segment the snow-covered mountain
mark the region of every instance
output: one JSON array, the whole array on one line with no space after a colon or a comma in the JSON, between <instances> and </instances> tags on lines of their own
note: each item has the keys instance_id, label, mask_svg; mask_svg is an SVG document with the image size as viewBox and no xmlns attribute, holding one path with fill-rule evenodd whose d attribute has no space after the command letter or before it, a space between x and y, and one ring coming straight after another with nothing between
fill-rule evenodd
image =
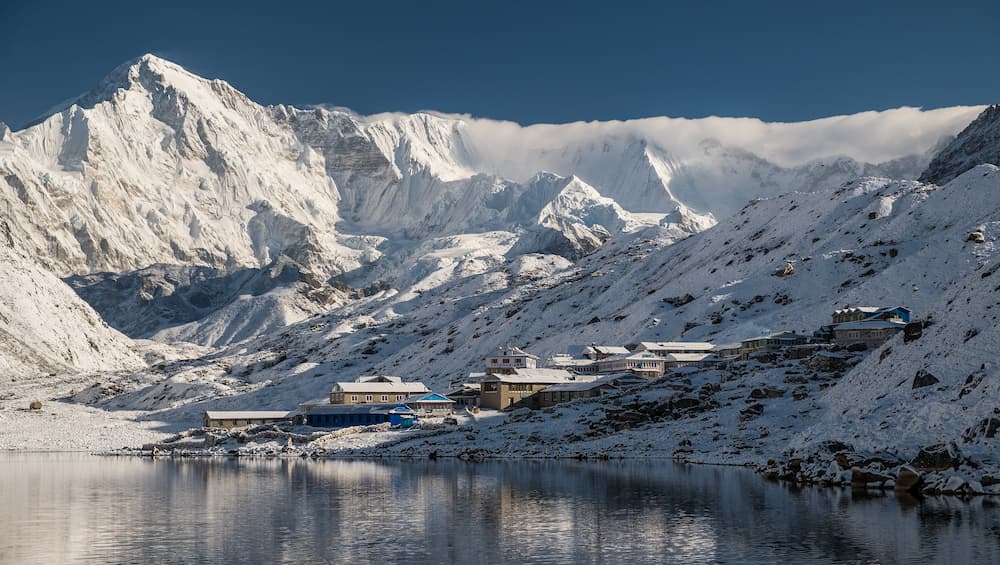
<instances>
[{"instance_id":1,"label":"snow-covered mountain","mask_svg":"<svg viewBox=\"0 0 1000 565\"><path fill-rule=\"evenodd\" d=\"M1000 105L994 105L987 108L950 143L939 152L920 176L920 181L944 184L964 172L982 163L1000 163Z\"/></svg>"},{"instance_id":2,"label":"snow-covered mountain","mask_svg":"<svg viewBox=\"0 0 1000 565\"><path fill-rule=\"evenodd\" d=\"M965 107L926 111L908 108L790 124L767 124L754 119L712 118L697 120L654 118L640 120L528 126L471 117L429 113L358 116L346 110L260 106L223 81L200 78L169 62L147 54L112 71L97 87L58 112L14 133L5 128L0 136L0 205L16 248L73 285L111 324L132 336L226 345L338 307L349 307L361 295L392 288L400 296L441 286L476 284L476 278L518 269L526 254L559 255L574 262L652 225L664 243L676 241L734 213L747 199L798 190L824 190L866 173L913 179L937 148L974 117L981 108Z\"/></svg>"},{"instance_id":3,"label":"snow-covered mountain","mask_svg":"<svg viewBox=\"0 0 1000 565\"><path fill-rule=\"evenodd\" d=\"M105 408L151 410L167 422L193 422L204 408L286 407L327 393L332 381L370 373L397 374L441 389L479 367L484 353L514 343L542 357L594 342L625 344L646 340L693 339L723 343L783 329L811 333L843 305L904 304L934 323L917 342L892 341L841 378L828 375L808 386L809 408L770 408L753 429L736 419L748 385L768 387L789 376L782 370L696 376L707 383L723 379L728 402L701 420L649 429L662 437L702 439L703 450L725 450L724 461L776 456L786 448L805 454L830 441L876 450L957 441L987 453L997 400L992 356L996 230L1000 223L1000 170L997 165L996 108L959 108L930 111L903 109L790 124L719 118L528 126L432 113L357 116L346 110L259 106L221 81L203 80L166 61L147 56L117 69L100 86L67 109L0 140L0 204L7 227L2 234L20 274L6 292L22 305L24 293L40 285L48 302L76 305L47 308L37 329L24 307L8 309L7 366L52 372L124 369L73 395L77 401ZM127 337L93 323L77 295L130 336L213 345L144 366ZM62 343L86 352L86 340L103 353L52 361ZM927 388L909 386L917 372L938 381ZM64 278L77 294L40 266Z\"/></svg>"}]
</instances>

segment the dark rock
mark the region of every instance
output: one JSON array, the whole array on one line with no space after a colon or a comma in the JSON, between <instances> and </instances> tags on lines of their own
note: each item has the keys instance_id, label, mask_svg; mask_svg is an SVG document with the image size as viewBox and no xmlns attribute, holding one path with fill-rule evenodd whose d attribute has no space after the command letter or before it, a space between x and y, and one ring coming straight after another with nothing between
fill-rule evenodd
<instances>
[{"instance_id":1,"label":"dark rock","mask_svg":"<svg viewBox=\"0 0 1000 565\"><path fill-rule=\"evenodd\" d=\"M918 492L923 482L922 477L916 470L909 466L900 466L895 482L894 489L898 491L907 492Z\"/></svg>"},{"instance_id":2,"label":"dark rock","mask_svg":"<svg viewBox=\"0 0 1000 565\"><path fill-rule=\"evenodd\" d=\"M903 330L904 336L904 343L914 341L922 337L922 332L924 324L920 322L910 322L905 325Z\"/></svg>"},{"instance_id":3,"label":"dark rock","mask_svg":"<svg viewBox=\"0 0 1000 565\"><path fill-rule=\"evenodd\" d=\"M812 356L807 363L807 367L812 370L826 372L841 371L847 368L848 364L848 357L842 354L835 354L819 353Z\"/></svg>"},{"instance_id":4,"label":"dark rock","mask_svg":"<svg viewBox=\"0 0 1000 565\"><path fill-rule=\"evenodd\" d=\"M917 371L913 379L911 388L914 389L931 386L940 382L934 375L922 369Z\"/></svg>"},{"instance_id":5,"label":"dark rock","mask_svg":"<svg viewBox=\"0 0 1000 565\"><path fill-rule=\"evenodd\" d=\"M959 394L959 399L969 394L979 386L985 377L985 373L981 370L968 375Z\"/></svg>"},{"instance_id":6,"label":"dark rock","mask_svg":"<svg viewBox=\"0 0 1000 565\"><path fill-rule=\"evenodd\" d=\"M957 449L954 445L940 444L935 444L920 449L917 455L910 463L915 469L924 472L940 471L957 468L960 462L960 457Z\"/></svg>"},{"instance_id":7,"label":"dark rock","mask_svg":"<svg viewBox=\"0 0 1000 565\"><path fill-rule=\"evenodd\" d=\"M853 451L853 448L849 445L842 442L829 440L823 442L818 446L830 453L847 452Z\"/></svg>"},{"instance_id":8,"label":"dark rock","mask_svg":"<svg viewBox=\"0 0 1000 565\"><path fill-rule=\"evenodd\" d=\"M749 399L757 400L764 399L770 399L783 397L785 393L785 390L765 387L763 388L755 388L750 392Z\"/></svg>"},{"instance_id":9,"label":"dark rock","mask_svg":"<svg viewBox=\"0 0 1000 565\"><path fill-rule=\"evenodd\" d=\"M749 406L745 408L739 412L739 421L745 421L753 419L761 415L764 410L764 405L757 403Z\"/></svg>"},{"instance_id":10,"label":"dark rock","mask_svg":"<svg viewBox=\"0 0 1000 565\"><path fill-rule=\"evenodd\" d=\"M1000 431L1000 418L992 417L984 418L974 426L966 429L963 434L963 441L969 443L978 438L995 438L999 429Z\"/></svg>"},{"instance_id":11,"label":"dark rock","mask_svg":"<svg viewBox=\"0 0 1000 565\"><path fill-rule=\"evenodd\" d=\"M985 487L993 486L999 484L1000 484L1000 477L996 477L988 475L985 475L980 478L980 483Z\"/></svg>"},{"instance_id":12,"label":"dark rock","mask_svg":"<svg viewBox=\"0 0 1000 565\"><path fill-rule=\"evenodd\" d=\"M693 408L700 406L701 402L698 398L686 397L682 397L673 400L673 404L675 409L681 410L685 410Z\"/></svg>"},{"instance_id":13,"label":"dark rock","mask_svg":"<svg viewBox=\"0 0 1000 565\"><path fill-rule=\"evenodd\" d=\"M861 487L876 483L881 487L887 480L893 480L892 477L888 476L868 470L859 468L852 468L851 482L852 486Z\"/></svg>"},{"instance_id":14,"label":"dark rock","mask_svg":"<svg viewBox=\"0 0 1000 565\"><path fill-rule=\"evenodd\" d=\"M846 453L837 453L834 458L837 464L842 468L850 468L852 465Z\"/></svg>"},{"instance_id":15,"label":"dark rock","mask_svg":"<svg viewBox=\"0 0 1000 565\"><path fill-rule=\"evenodd\" d=\"M662 299L663 302L675 307L683 306L693 301L694 297L690 294L684 294L679 296L670 297Z\"/></svg>"}]
</instances>

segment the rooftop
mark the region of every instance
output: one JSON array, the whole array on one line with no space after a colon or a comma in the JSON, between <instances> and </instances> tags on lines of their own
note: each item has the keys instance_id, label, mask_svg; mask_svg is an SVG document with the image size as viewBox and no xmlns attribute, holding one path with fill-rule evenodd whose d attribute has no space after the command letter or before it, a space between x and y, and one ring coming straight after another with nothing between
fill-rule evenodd
<instances>
[{"instance_id":1,"label":"rooftop","mask_svg":"<svg viewBox=\"0 0 1000 565\"><path fill-rule=\"evenodd\" d=\"M611 355L629 353L629 350L623 346L591 345L584 349L584 352L594 352Z\"/></svg>"},{"instance_id":2,"label":"rooftop","mask_svg":"<svg viewBox=\"0 0 1000 565\"><path fill-rule=\"evenodd\" d=\"M673 353L665 355L665 358L670 361L685 362L691 362L700 361L710 357L716 358L714 355L705 353Z\"/></svg>"},{"instance_id":3,"label":"rooftop","mask_svg":"<svg viewBox=\"0 0 1000 565\"><path fill-rule=\"evenodd\" d=\"M333 392L356 393L405 393L409 394L429 392L429 389L421 382L370 382L336 382L333 388Z\"/></svg>"},{"instance_id":4,"label":"rooftop","mask_svg":"<svg viewBox=\"0 0 1000 565\"><path fill-rule=\"evenodd\" d=\"M575 376L569 372L561 369L547 369L543 368L531 369L525 369L517 368L513 374L499 374L489 375L483 380L493 382L516 383L552 384L575 381L594 380L592 377Z\"/></svg>"},{"instance_id":5,"label":"rooftop","mask_svg":"<svg viewBox=\"0 0 1000 565\"><path fill-rule=\"evenodd\" d=\"M713 344L706 342L640 342L639 347L646 350L667 350L684 352L685 351L699 351L710 350L714 348Z\"/></svg>"},{"instance_id":6,"label":"rooftop","mask_svg":"<svg viewBox=\"0 0 1000 565\"><path fill-rule=\"evenodd\" d=\"M386 414L398 406L398 403L391 403L387 404L324 404L311 407L307 410L307 414Z\"/></svg>"},{"instance_id":7,"label":"rooftop","mask_svg":"<svg viewBox=\"0 0 1000 565\"><path fill-rule=\"evenodd\" d=\"M435 393L431 393L427 394L411 396L403 401L404 404L416 403L421 402L454 403L454 401L441 394Z\"/></svg>"},{"instance_id":8,"label":"rooftop","mask_svg":"<svg viewBox=\"0 0 1000 565\"><path fill-rule=\"evenodd\" d=\"M402 378L398 376L368 375L370 376L361 376L357 378L353 381L357 383L376 382L393 382L397 383L402 382Z\"/></svg>"},{"instance_id":9,"label":"rooftop","mask_svg":"<svg viewBox=\"0 0 1000 565\"><path fill-rule=\"evenodd\" d=\"M502 357L525 357L534 359L538 359L538 357L528 353L517 347L510 346L498 348L494 353L486 356L489 357L497 356Z\"/></svg>"},{"instance_id":10,"label":"rooftop","mask_svg":"<svg viewBox=\"0 0 1000 565\"><path fill-rule=\"evenodd\" d=\"M293 412L287 411L206 411L205 414L208 419L223 419L227 420L232 419L272 419L289 418L293 416Z\"/></svg>"}]
</instances>

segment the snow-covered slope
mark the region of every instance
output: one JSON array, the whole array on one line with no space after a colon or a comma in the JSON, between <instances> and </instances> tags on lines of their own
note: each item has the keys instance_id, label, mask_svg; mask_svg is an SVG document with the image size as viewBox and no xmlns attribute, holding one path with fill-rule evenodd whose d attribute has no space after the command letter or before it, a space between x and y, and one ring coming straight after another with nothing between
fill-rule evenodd
<instances>
[{"instance_id":1,"label":"snow-covered slope","mask_svg":"<svg viewBox=\"0 0 1000 565\"><path fill-rule=\"evenodd\" d=\"M516 343L542 357L594 342L626 344L649 340L690 339L724 343L775 331L790 330L808 333L829 322L833 308L862 304L905 304L921 317L940 310L947 291L978 267L984 247L966 241L969 232L1000 217L1000 172L982 166L941 187L879 178L859 179L834 190L792 194L755 201L713 228L678 242L667 227L652 227L614 237L600 249L573 264L536 258L534 273L525 277L523 260L466 262L449 259L448 276L429 275L414 282L408 291L378 293L323 315L232 348L215 357L218 372L205 378L216 383L240 375L239 388L252 381L272 384L232 402L269 406L322 395L333 379L372 373L399 374L442 388L481 366L482 356L500 345ZM789 262L794 266L794 275L776 276ZM133 406L127 397L121 397L122 406ZM971 214L966 203L976 202Z\"/></svg>"},{"instance_id":2,"label":"snow-covered slope","mask_svg":"<svg viewBox=\"0 0 1000 565\"><path fill-rule=\"evenodd\" d=\"M992 105L985 110L956 137L953 141L937 154L919 178L924 182L945 183L962 173L980 164L987 163L1000 165L1000 105Z\"/></svg>"},{"instance_id":3,"label":"snow-covered slope","mask_svg":"<svg viewBox=\"0 0 1000 565\"><path fill-rule=\"evenodd\" d=\"M40 374L87 372L106 370L136 369L145 365L128 338L109 327L96 312L59 279L11 247L0 232L0 359L0 381L9 389L11 383L20 380L30 381Z\"/></svg>"},{"instance_id":4,"label":"snow-covered slope","mask_svg":"<svg viewBox=\"0 0 1000 565\"><path fill-rule=\"evenodd\" d=\"M919 339L907 342L900 335L872 354L825 395L825 413L818 423L799 434L792 446L806 451L826 441L839 441L859 450L913 453L929 445L956 443L964 453L996 461L995 435L1000 426L1000 370L995 352L1000 340L997 317L1000 312L1000 282L996 273L1000 268L1000 194L1000 169L992 165L981 165L962 174L929 197L923 215L934 224L943 251L935 261L929 258L923 264L926 273L940 272L949 279L938 298L921 316L932 322ZM970 231L982 225L986 242L966 241L961 231Z\"/></svg>"}]
</instances>

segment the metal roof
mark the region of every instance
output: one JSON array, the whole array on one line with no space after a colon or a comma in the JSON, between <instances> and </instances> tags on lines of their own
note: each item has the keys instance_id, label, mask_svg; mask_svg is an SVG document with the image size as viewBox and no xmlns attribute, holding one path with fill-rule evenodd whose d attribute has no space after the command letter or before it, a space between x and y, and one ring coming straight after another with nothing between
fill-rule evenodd
<instances>
[{"instance_id":1,"label":"metal roof","mask_svg":"<svg viewBox=\"0 0 1000 565\"><path fill-rule=\"evenodd\" d=\"M329 404L321 405L309 408L306 412L308 415L315 414L331 415L344 414L387 414L392 410L398 406L398 403L389 403L387 404Z\"/></svg>"},{"instance_id":2,"label":"metal roof","mask_svg":"<svg viewBox=\"0 0 1000 565\"><path fill-rule=\"evenodd\" d=\"M258 419L274 419L291 418L294 412L286 411L205 411L205 416L210 419L216 420L217 419L223 420L237 419L241 420Z\"/></svg>"},{"instance_id":3,"label":"metal roof","mask_svg":"<svg viewBox=\"0 0 1000 565\"><path fill-rule=\"evenodd\" d=\"M643 349L648 350L671 350L684 352L685 351L697 351L712 350L714 345L707 342L642 342L638 345Z\"/></svg>"},{"instance_id":4,"label":"metal roof","mask_svg":"<svg viewBox=\"0 0 1000 565\"><path fill-rule=\"evenodd\" d=\"M430 391L422 382L339 382L334 385L333 391L336 392L370 394L389 394L393 393L413 395Z\"/></svg>"},{"instance_id":5,"label":"metal roof","mask_svg":"<svg viewBox=\"0 0 1000 565\"><path fill-rule=\"evenodd\" d=\"M573 374L562 369L557 369L537 368L533 369L527 368L525 369L517 368L514 374L497 374L487 375L483 380L491 382L518 383L553 384L575 380L579 381L586 380L593 380L592 378L577 376L575 378Z\"/></svg>"}]
</instances>

